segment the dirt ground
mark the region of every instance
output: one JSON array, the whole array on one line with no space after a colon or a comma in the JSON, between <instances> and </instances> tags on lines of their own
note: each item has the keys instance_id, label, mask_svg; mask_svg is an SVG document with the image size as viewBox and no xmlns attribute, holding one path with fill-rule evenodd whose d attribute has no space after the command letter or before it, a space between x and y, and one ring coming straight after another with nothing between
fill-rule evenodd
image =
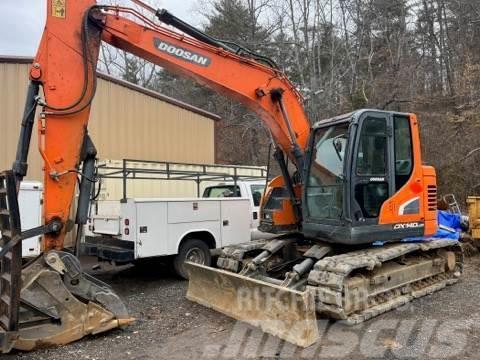
<instances>
[{"instance_id":1,"label":"dirt ground","mask_svg":"<svg viewBox=\"0 0 480 360\"><path fill-rule=\"evenodd\" d=\"M466 258L466 269L462 281L435 294L416 300L411 304L385 314L356 327L348 327L335 322L320 321L319 326L323 335L318 344L306 349L298 348L266 335L255 329L185 299L188 282L177 279L165 266L158 265L145 268L126 267L119 269L103 269L90 272L111 285L124 300L131 314L137 321L127 328L87 338L64 347L37 351L32 353L15 353L4 355L1 359L48 359L52 360L83 359L93 360L114 359L302 359L334 358L355 359L376 358L399 359L410 358L479 358L480 315L478 304L480 293L480 256Z\"/></svg>"}]
</instances>

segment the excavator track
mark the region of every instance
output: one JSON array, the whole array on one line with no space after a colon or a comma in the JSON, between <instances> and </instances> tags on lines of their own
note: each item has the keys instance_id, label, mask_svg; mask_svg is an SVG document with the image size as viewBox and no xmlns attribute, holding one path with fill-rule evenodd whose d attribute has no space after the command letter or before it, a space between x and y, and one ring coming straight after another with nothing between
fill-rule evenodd
<instances>
[{"instance_id":1,"label":"excavator track","mask_svg":"<svg viewBox=\"0 0 480 360\"><path fill-rule=\"evenodd\" d=\"M452 240L433 240L428 242L395 244L378 248L356 251L319 260L309 274L307 290L312 291L315 295L317 313L335 319L343 320L348 324L357 324L403 305L417 298L430 294L458 281L463 271L463 252L459 242Z\"/></svg>"},{"instance_id":2,"label":"excavator track","mask_svg":"<svg viewBox=\"0 0 480 360\"><path fill-rule=\"evenodd\" d=\"M434 239L425 242L388 244L384 246L335 254L318 259L313 263L313 267L295 282L286 281L294 268L310 254L320 254L318 246L295 245L303 255L294 262L284 261L288 266L280 275L269 270L278 268L278 257L282 257L281 251L271 255L272 262L265 261L253 271L248 272L260 252L269 248L268 241L252 243L225 248L217 263L219 269L189 263L190 281L186 298L258 327L264 331L299 346L308 347L318 340L317 318L330 318L339 320L348 325L355 325L408 303L413 300L440 290L458 281L463 271L463 250L458 241L445 239Z\"/></svg>"}]
</instances>

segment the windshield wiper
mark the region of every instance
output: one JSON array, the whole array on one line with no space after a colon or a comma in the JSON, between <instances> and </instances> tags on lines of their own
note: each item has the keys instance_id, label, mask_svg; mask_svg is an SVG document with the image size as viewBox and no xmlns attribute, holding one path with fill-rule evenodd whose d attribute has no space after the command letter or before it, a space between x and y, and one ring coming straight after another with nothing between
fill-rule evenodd
<instances>
[{"instance_id":1,"label":"windshield wiper","mask_svg":"<svg viewBox=\"0 0 480 360\"><path fill-rule=\"evenodd\" d=\"M332 145L338 157L340 162L344 161L343 160L341 153L343 149L343 145L341 141L339 140L342 138L346 139L346 138L345 134L341 134L332 139Z\"/></svg>"}]
</instances>

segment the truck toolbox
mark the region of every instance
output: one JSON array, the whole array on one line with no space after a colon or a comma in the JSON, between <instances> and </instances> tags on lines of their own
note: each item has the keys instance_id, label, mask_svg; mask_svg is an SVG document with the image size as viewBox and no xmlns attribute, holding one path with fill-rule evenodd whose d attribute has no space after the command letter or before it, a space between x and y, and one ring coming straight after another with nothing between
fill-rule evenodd
<instances>
[{"instance_id":1,"label":"truck toolbox","mask_svg":"<svg viewBox=\"0 0 480 360\"><path fill-rule=\"evenodd\" d=\"M92 219L93 226L92 231L97 234L103 234L116 236L117 235L121 235L121 227L120 220L121 220L119 216L94 216Z\"/></svg>"}]
</instances>

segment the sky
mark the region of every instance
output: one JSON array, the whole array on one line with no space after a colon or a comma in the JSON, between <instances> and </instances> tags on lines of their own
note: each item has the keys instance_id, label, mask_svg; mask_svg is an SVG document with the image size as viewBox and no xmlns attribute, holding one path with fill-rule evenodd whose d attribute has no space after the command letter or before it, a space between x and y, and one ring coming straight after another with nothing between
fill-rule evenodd
<instances>
[{"instance_id":1,"label":"sky","mask_svg":"<svg viewBox=\"0 0 480 360\"><path fill-rule=\"evenodd\" d=\"M46 6L46 0L0 0L0 55L17 56L24 56L31 57L35 55L39 43L45 20ZM198 6L198 0L149 0L154 3L159 7L167 9L179 17L197 26L200 24L199 17L195 11Z\"/></svg>"}]
</instances>

